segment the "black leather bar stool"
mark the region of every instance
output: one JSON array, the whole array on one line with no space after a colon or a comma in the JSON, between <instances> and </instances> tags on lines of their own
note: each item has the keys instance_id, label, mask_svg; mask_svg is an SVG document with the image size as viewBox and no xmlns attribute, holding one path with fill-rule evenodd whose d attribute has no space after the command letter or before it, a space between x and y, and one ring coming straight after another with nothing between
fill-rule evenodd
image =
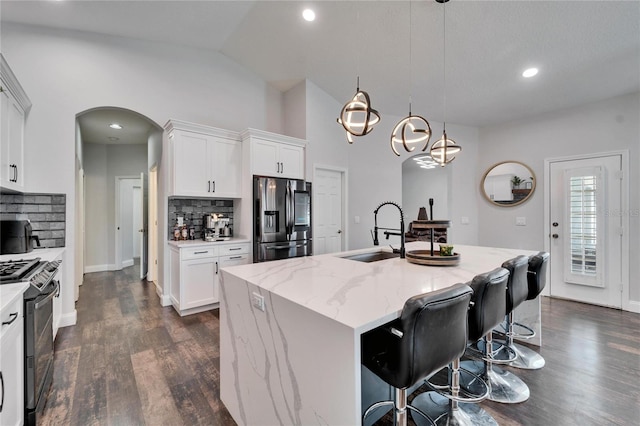
<instances>
[{"instance_id":1,"label":"black leather bar stool","mask_svg":"<svg viewBox=\"0 0 640 426\"><path fill-rule=\"evenodd\" d=\"M516 335L513 331L513 326L511 329L512 334L507 333L506 339L506 343L515 354L515 359L508 364L509 366L524 369L539 369L545 366L545 360L539 353L525 346L513 342L513 337L517 337L530 338L536 335L535 331L525 326L518 324L531 332L527 335ZM528 294L526 300L533 300L537 298L544 288L546 283L546 272L549 259L549 253L545 252L540 252L535 255L531 256L528 263L527 282L528 280Z\"/></svg>"},{"instance_id":2,"label":"black leather bar stool","mask_svg":"<svg viewBox=\"0 0 640 426\"><path fill-rule=\"evenodd\" d=\"M449 288L430 293L414 296L406 301L400 317L393 321L363 334L361 338L362 350L362 364L395 389L394 401L384 401L373 404L363 414L363 423L367 415L377 408L387 405L394 406L395 425L407 425L407 410L411 410L434 425L433 420L407 403L407 388L417 384L449 364L453 360L461 357L465 350L467 339L467 312L472 293L471 288L465 284L458 284Z\"/></svg>"},{"instance_id":3,"label":"black leather bar stool","mask_svg":"<svg viewBox=\"0 0 640 426\"><path fill-rule=\"evenodd\" d=\"M436 425L459 426L497 426L495 419L475 402L479 402L489 397L490 387L483 379L476 374L471 374L459 365L461 360L457 359L451 363L449 371L449 387L450 393L444 393L441 388L428 382L428 386L438 389L434 392L428 392L420 394L413 399L412 405L436 420ZM481 336L490 335L494 325L499 324L503 317L499 309L504 308L506 301L505 294L509 273L505 268L498 268L491 271L477 276L469 283L474 292L472 298L468 317L469 337L473 345ZM419 419L414 418L416 424L420 424ZM461 389L460 383L466 384ZM480 376L485 372L479 371Z\"/></svg>"},{"instance_id":4,"label":"black leather bar stool","mask_svg":"<svg viewBox=\"0 0 640 426\"><path fill-rule=\"evenodd\" d=\"M530 392L528 386L518 377L512 373L494 365L492 331L496 327L502 322L507 311L507 302L510 298L507 287L513 280L526 284L526 276L528 264L528 258L523 256L504 263L502 270L506 270L503 278L504 284L484 287L480 285L487 279L480 275L474 278L471 283L474 293L472 304L469 314L469 339L473 341L483 339L484 356L482 361L475 360L463 361L461 367L473 373L478 374L489 384L489 400L504 403L515 403L522 402L529 398ZM528 286L523 299L518 287L511 298L510 307L517 306L514 301L524 299L528 293ZM471 391L474 379L468 379L463 376L460 381L463 388ZM516 275L512 279L511 270Z\"/></svg>"}]
</instances>

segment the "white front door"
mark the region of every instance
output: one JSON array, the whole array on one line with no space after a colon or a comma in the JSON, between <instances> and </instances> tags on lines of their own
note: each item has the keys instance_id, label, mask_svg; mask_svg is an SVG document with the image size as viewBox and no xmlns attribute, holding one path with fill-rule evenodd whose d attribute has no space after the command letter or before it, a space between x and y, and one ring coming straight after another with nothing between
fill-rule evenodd
<instances>
[{"instance_id":1,"label":"white front door","mask_svg":"<svg viewBox=\"0 0 640 426\"><path fill-rule=\"evenodd\" d=\"M344 251L344 231L343 222L344 218L343 195L343 185L344 171L319 168L315 168L315 173L313 186L314 226L314 255L329 253Z\"/></svg>"},{"instance_id":2,"label":"white front door","mask_svg":"<svg viewBox=\"0 0 640 426\"><path fill-rule=\"evenodd\" d=\"M577 160L553 161L549 163L550 249L550 266L549 289L551 296L575 300L592 304L621 308L622 298L623 259L622 252L622 178L622 156L617 154Z\"/></svg>"}]
</instances>

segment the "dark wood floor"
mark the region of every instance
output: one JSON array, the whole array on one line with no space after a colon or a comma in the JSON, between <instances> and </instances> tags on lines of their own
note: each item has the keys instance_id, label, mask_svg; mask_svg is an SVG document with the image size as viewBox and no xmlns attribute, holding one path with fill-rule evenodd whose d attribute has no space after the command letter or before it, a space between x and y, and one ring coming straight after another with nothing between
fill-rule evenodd
<instances>
[{"instance_id":1,"label":"dark wood floor","mask_svg":"<svg viewBox=\"0 0 640 426\"><path fill-rule=\"evenodd\" d=\"M77 305L78 325L60 329L56 343L54 380L48 396L42 425L234 425L233 421L219 399L219 323L217 310L180 318L171 307L161 308L153 285L137 279L139 269L135 266L118 272L86 274ZM543 298L543 345L541 352L548 363L544 369L536 371L513 370L531 387L531 398L524 403L511 405L483 402L482 406L502 425L640 425L640 315L566 301ZM391 424L384 419L379 424Z\"/></svg>"}]
</instances>

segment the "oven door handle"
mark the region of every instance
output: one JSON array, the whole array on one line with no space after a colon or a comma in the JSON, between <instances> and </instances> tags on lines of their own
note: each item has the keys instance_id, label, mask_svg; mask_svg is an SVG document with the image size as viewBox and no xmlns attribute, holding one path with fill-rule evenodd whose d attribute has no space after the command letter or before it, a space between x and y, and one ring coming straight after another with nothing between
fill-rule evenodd
<instances>
[{"instance_id":1,"label":"oven door handle","mask_svg":"<svg viewBox=\"0 0 640 426\"><path fill-rule=\"evenodd\" d=\"M36 310L40 308L46 304L53 298L56 296L56 293L59 287L59 283L55 291L53 291L48 294L44 299L39 301L35 304L34 309Z\"/></svg>"}]
</instances>

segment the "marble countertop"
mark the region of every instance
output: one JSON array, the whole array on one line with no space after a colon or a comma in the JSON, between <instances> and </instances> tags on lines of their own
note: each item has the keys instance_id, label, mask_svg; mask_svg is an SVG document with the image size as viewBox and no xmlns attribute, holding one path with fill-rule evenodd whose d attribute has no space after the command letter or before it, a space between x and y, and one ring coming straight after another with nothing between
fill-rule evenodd
<instances>
[{"instance_id":1,"label":"marble countertop","mask_svg":"<svg viewBox=\"0 0 640 426\"><path fill-rule=\"evenodd\" d=\"M390 248L381 247L338 253L295 258L285 260L228 267L223 270L223 274L231 274L249 283L341 323L361 333L397 318L406 300L415 295L445 288L460 282L467 282L477 275L499 267L504 261L522 254L530 255L538 252L527 250L455 245L455 252L460 253L461 259L459 266L426 266L409 263L405 259L395 258L369 263L360 262L342 258L348 255L379 251L390 251ZM428 249L429 243L413 242L406 245L407 250Z\"/></svg>"},{"instance_id":2,"label":"marble countertop","mask_svg":"<svg viewBox=\"0 0 640 426\"><path fill-rule=\"evenodd\" d=\"M64 252L65 248L61 247L62 248L53 248L35 249L28 253L14 254L10 254L0 255L0 261L31 259L38 257L45 261L51 261L61 256Z\"/></svg>"},{"instance_id":3,"label":"marble countertop","mask_svg":"<svg viewBox=\"0 0 640 426\"><path fill-rule=\"evenodd\" d=\"M195 247L217 245L231 244L244 243L251 243L251 239L240 237L236 237L225 241L204 241L201 239L181 241L177 241L169 240L168 243L169 245L180 248L191 247Z\"/></svg>"},{"instance_id":4,"label":"marble countertop","mask_svg":"<svg viewBox=\"0 0 640 426\"><path fill-rule=\"evenodd\" d=\"M29 287L29 283L16 283L12 284L4 284L0 286L0 312L2 312L5 308L7 306L14 302L18 298L22 298L22 295L27 288Z\"/></svg>"}]
</instances>

